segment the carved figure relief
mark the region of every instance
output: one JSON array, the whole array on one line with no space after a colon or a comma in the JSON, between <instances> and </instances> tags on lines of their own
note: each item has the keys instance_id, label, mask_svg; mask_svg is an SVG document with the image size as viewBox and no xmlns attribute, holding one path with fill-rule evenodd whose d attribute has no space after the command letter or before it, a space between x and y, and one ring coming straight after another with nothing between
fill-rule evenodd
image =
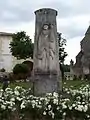
<instances>
[{"instance_id":1,"label":"carved figure relief","mask_svg":"<svg viewBox=\"0 0 90 120\"><path fill-rule=\"evenodd\" d=\"M53 64L55 56L55 40L54 36L53 25L49 24L44 24L41 29L40 33L38 37L37 48L37 55L36 56L39 61L39 64L42 68L43 69L46 71L49 71L50 69L50 63L52 63Z\"/></svg>"}]
</instances>

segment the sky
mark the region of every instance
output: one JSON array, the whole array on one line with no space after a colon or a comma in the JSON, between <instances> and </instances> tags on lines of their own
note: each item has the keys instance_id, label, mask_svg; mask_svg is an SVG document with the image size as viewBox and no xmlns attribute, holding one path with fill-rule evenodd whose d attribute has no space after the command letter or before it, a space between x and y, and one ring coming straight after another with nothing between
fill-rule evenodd
<instances>
[{"instance_id":1,"label":"sky","mask_svg":"<svg viewBox=\"0 0 90 120\"><path fill-rule=\"evenodd\" d=\"M62 37L66 39L67 41L66 52L67 50L68 55L65 61L66 64L69 64L71 59L73 59L75 62L75 57L78 53L80 50L80 42L84 36L85 33L90 24L90 0L0 0L0 32L12 32L10 33L21 31L26 31L27 35L28 34L32 40L35 32L35 16L34 11L41 8L52 8L57 10L58 11L57 22L57 31L62 33Z\"/></svg>"}]
</instances>

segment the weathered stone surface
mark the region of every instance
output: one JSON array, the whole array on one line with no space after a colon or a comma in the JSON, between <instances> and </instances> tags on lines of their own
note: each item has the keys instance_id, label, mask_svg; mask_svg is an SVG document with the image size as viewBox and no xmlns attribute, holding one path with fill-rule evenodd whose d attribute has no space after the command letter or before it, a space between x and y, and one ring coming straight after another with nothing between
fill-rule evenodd
<instances>
[{"instance_id":1,"label":"weathered stone surface","mask_svg":"<svg viewBox=\"0 0 90 120\"><path fill-rule=\"evenodd\" d=\"M71 67L71 73L73 70L73 74L77 76L82 76L83 78L84 75L88 76L86 75L90 75L90 25L85 34L85 36L80 43L81 47L81 49L77 56L76 57L76 63L72 66Z\"/></svg>"},{"instance_id":2,"label":"weathered stone surface","mask_svg":"<svg viewBox=\"0 0 90 120\"><path fill-rule=\"evenodd\" d=\"M57 11L52 9L44 8L46 9L40 9L36 11L35 12L36 17L35 32L34 50L34 64L33 68L34 84L34 90L35 94L43 94L47 92L51 92L56 91L56 93L58 89L57 84L59 82L60 78L59 60L58 47L57 34L57 30L56 19Z\"/></svg>"},{"instance_id":3,"label":"weathered stone surface","mask_svg":"<svg viewBox=\"0 0 90 120\"><path fill-rule=\"evenodd\" d=\"M37 80L36 78L35 84L35 88L34 89L36 94L37 91L38 96L40 94L44 94L50 92L54 92L54 91L58 92L57 86L57 82L56 77L57 79L57 75L50 75L52 76L48 75L40 75L36 76Z\"/></svg>"}]
</instances>

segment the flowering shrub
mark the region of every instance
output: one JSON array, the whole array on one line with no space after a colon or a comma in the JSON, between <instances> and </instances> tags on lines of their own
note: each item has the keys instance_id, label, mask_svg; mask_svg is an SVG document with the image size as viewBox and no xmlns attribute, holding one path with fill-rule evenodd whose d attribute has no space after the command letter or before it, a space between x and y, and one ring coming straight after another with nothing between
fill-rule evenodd
<instances>
[{"instance_id":1,"label":"flowering shrub","mask_svg":"<svg viewBox=\"0 0 90 120\"><path fill-rule=\"evenodd\" d=\"M90 120L90 86L88 85L80 87L78 90L74 90L71 88L68 89L66 88L63 89L63 93L62 95L58 95L60 94L53 92L55 93L47 93L46 96L42 97L37 97L32 95L30 89L23 89L22 87L16 86L14 90L10 88L7 88L5 91L5 93L1 88L0 91L0 120L10 120L10 116L12 116L12 113L16 111L18 112L18 115L20 120L24 120L25 118L30 117L32 116L35 120L35 117L39 119L39 118L44 117L47 119L62 120L71 119L71 120L75 118L77 120Z\"/></svg>"}]
</instances>

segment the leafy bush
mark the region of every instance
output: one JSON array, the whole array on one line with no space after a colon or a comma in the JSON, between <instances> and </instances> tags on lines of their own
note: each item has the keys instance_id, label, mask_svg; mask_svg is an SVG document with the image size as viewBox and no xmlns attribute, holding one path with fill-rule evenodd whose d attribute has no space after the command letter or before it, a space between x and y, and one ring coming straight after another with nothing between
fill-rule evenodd
<instances>
[{"instance_id":1,"label":"leafy bush","mask_svg":"<svg viewBox=\"0 0 90 120\"><path fill-rule=\"evenodd\" d=\"M0 72L5 72L6 71L5 68L1 68L3 69L0 69Z\"/></svg>"},{"instance_id":2,"label":"leafy bush","mask_svg":"<svg viewBox=\"0 0 90 120\"><path fill-rule=\"evenodd\" d=\"M16 64L14 68L13 69L13 73L15 74L19 74L20 73L25 74L29 72L29 67L25 64Z\"/></svg>"},{"instance_id":3,"label":"leafy bush","mask_svg":"<svg viewBox=\"0 0 90 120\"><path fill-rule=\"evenodd\" d=\"M42 120L41 117L45 118L47 118L43 120L90 120L90 85L85 85L87 86L83 86L79 89L75 90L71 88L67 89L68 88L64 88L64 92L66 93L71 97L63 96L59 96L58 93L47 93L45 96L41 97L37 97L31 94L31 90L29 89L23 89L23 88L18 86L13 89L7 87L4 93L2 89L0 89L0 120L10 120L11 113L17 111L19 116L19 119L17 120L26 120L27 116L28 115L32 115L33 117L38 119L38 120ZM28 119L32 120L36 120L37 119L30 119L30 116L28 116Z\"/></svg>"}]
</instances>

